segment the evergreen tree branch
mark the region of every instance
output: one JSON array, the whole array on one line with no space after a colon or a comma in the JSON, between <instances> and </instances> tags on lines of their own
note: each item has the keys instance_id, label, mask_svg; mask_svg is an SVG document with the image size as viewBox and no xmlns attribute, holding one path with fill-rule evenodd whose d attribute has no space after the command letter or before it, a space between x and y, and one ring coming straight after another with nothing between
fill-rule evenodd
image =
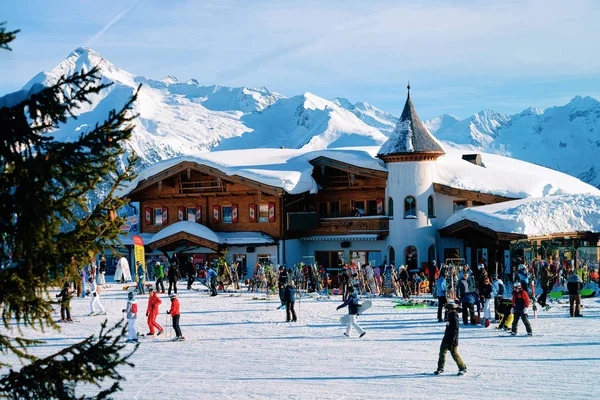
<instances>
[{"instance_id":1,"label":"evergreen tree branch","mask_svg":"<svg viewBox=\"0 0 600 400\"><path fill-rule=\"evenodd\" d=\"M1 22L3 23L0 23L0 49L12 50L11 49L8 45L8 44L16 38L16 34L21 30L10 31L6 31L5 26L4 28L5 22Z\"/></svg>"}]
</instances>

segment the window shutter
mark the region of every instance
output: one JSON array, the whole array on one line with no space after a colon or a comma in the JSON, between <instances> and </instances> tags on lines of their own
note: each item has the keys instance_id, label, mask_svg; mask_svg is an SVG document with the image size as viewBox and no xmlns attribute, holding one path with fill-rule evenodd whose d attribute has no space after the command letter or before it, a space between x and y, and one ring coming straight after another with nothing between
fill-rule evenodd
<instances>
[{"instance_id":1,"label":"window shutter","mask_svg":"<svg viewBox=\"0 0 600 400\"><path fill-rule=\"evenodd\" d=\"M218 205L213 205L213 223L216 224L220 222L219 217L220 206Z\"/></svg>"},{"instance_id":2,"label":"window shutter","mask_svg":"<svg viewBox=\"0 0 600 400\"><path fill-rule=\"evenodd\" d=\"M178 209L178 215L177 213L178 221L184 221L185 209L186 208L182 206L178 206L177 211Z\"/></svg>"},{"instance_id":3,"label":"window shutter","mask_svg":"<svg viewBox=\"0 0 600 400\"><path fill-rule=\"evenodd\" d=\"M275 203L270 203L269 202L268 207L269 222L275 222Z\"/></svg>"},{"instance_id":4,"label":"window shutter","mask_svg":"<svg viewBox=\"0 0 600 400\"><path fill-rule=\"evenodd\" d=\"M152 209L148 207L145 207L145 224L147 225L151 225L152 223Z\"/></svg>"},{"instance_id":5,"label":"window shutter","mask_svg":"<svg viewBox=\"0 0 600 400\"><path fill-rule=\"evenodd\" d=\"M197 223L201 223L202 219L202 207L198 205L195 208L196 212L195 213L195 220Z\"/></svg>"},{"instance_id":6,"label":"window shutter","mask_svg":"<svg viewBox=\"0 0 600 400\"><path fill-rule=\"evenodd\" d=\"M237 204L233 204L231 208L232 208L232 223L238 223L238 206Z\"/></svg>"},{"instance_id":7,"label":"window shutter","mask_svg":"<svg viewBox=\"0 0 600 400\"><path fill-rule=\"evenodd\" d=\"M249 204L249 222L253 223L256 222L256 205L254 204Z\"/></svg>"},{"instance_id":8,"label":"window shutter","mask_svg":"<svg viewBox=\"0 0 600 400\"><path fill-rule=\"evenodd\" d=\"M376 198L376 205L377 215L383 215L383 200L382 198L378 198L377 200Z\"/></svg>"},{"instance_id":9,"label":"window shutter","mask_svg":"<svg viewBox=\"0 0 600 400\"><path fill-rule=\"evenodd\" d=\"M168 208L164 206L162 208L162 217L163 217L162 221L162 225L168 225Z\"/></svg>"}]
</instances>

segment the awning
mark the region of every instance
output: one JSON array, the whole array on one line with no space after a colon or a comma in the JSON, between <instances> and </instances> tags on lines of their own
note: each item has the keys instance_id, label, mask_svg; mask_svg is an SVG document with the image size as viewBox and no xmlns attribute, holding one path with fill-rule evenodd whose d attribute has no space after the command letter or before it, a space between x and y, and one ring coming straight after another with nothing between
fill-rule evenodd
<instances>
[{"instance_id":1,"label":"awning","mask_svg":"<svg viewBox=\"0 0 600 400\"><path fill-rule=\"evenodd\" d=\"M146 244L150 249L170 249L192 244L193 245L204 247L214 250L218 249L220 242L219 236L209 228L201 224L189 221L181 221L166 227L154 235Z\"/></svg>"},{"instance_id":2,"label":"awning","mask_svg":"<svg viewBox=\"0 0 600 400\"><path fill-rule=\"evenodd\" d=\"M232 246L239 245L265 245L274 244L275 242L271 237L261 232L219 232L217 233L221 240L220 243Z\"/></svg>"},{"instance_id":3,"label":"awning","mask_svg":"<svg viewBox=\"0 0 600 400\"><path fill-rule=\"evenodd\" d=\"M379 239L379 236L376 234L355 234L353 235L339 235L323 236L325 235L303 237L299 240L303 241L375 241Z\"/></svg>"}]
</instances>

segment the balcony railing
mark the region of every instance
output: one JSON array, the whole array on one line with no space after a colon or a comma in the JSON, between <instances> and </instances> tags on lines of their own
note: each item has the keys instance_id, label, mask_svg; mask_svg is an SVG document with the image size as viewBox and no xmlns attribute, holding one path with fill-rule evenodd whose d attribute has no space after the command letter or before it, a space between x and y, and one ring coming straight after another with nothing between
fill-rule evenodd
<instances>
[{"instance_id":1,"label":"balcony railing","mask_svg":"<svg viewBox=\"0 0 600 400\"><path fill-rule=\"evenodd\" d=\"M351 217L329 218L319 218L319 226L311 230L311 234L353 234L364 233L385 234L389 233L389 217L385 216L366 216L362 217Z\"/></svg>"}]
</instances>

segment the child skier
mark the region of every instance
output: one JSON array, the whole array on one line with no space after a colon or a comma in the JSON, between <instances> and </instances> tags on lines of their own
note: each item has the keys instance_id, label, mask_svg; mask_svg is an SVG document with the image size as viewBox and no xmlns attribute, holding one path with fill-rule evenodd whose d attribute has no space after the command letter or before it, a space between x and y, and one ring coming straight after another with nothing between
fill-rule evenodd
<instances>
[{"instance_id":1,"label":"child skier","mask_svg":"<svg viewBox=\"0 0 600 400\"><path fill-rule=\"evenodd\" d=\"M128 337L127 342L131 342L138 343L137 333L135 328L135 324L137 317L138 306L133 292L128 292L128 301L125 309L121 311L127 313Z\"/></svg>"},{"instance_id":2,"label":"child skier","mask_svg":"<svg viewBox=\"0 0 600 400\"><path fill-rule=\"evenodd\" d=\"M106 315L106 311L100 302L100 290L92 277L91 276L88 280L91 298L90 303L90 315ZM95 309L95 305L98 305L100 312L96 313Z\"/></svg>"},{"instance_id":3,"label":"child skier","mask_svg":"<svg viewBox=\"0 0 600 400\"><path fill-rule=\"evenodd\" d=\"M346 332L344 332L345 337L346 335L348 338L353 326L359 333L359 338L362 338L366 332L357 324L356 319L358 312L359 300L354 287L350 286L348 289L349 295L348 299L341 305L336 308L336 311L344 307L348 306L349 317Z\"/></svg>"},{"instance_id":4,"label":"child skier","mask_svg":"<svg viewBox=\"0 0 600 400\"><path fill-rule=\"evenodd\" d=\"M531 326L528 319L527 312L527 308L529 307L530 299L526 290L522 290L522 285L519 281L514 283L512 302L513 308L511 312L514 316L511 335L516 337L517 331L517 327L519 319L522 319L527 331L528 336L532 336L533 335Z\"/></svg>"},{"instance_id":5,"label":"child skier","mask_svg":"<svg viewBox=\"0 0 600 400\"><path fill-rule=\"evenodd\" d=\"M458 375L463 375L467 372L467 368L461 359L458 353L459 329L459 319L456 306L452 303L446 304L447 316L447 323L445 333L440 347L438 363L438 368L434 373L438 375L444 372L446 354L449 350L459 369Z\"/></svg>"},{"instance_id":6,"label":"child skier","mask_svg":"<svg viewBox=\"0 0 600 400\"><path fill-rule=\"evenodd\" d=\"M73 320L71 319L70 310L71 290L70 292L69 286L70 286L68 282L65 282L63 288L60 293L55 296L60 299L61 309L61 318L59 322L72 322Z\"/></svg>"},{"instance_id":7,"label":"child skier","mask_svg":"<svg viewBox=\"0 0 600 400\"><path fill-rule=\"evenodd\" d=\"M155 321L159 313L159 306L162 302L153 288L150 288L149 291L150 295L148 301L146 316L148 317L147 322L149 327L149 331L148 335L151 336L155 334L155 328L158 329L158 335L162 334L164 331L162 327Z\"/></svg>"},{"instance_id":8,"label":"child skier","mask_svg":"<svg viewBox=\"0 0 600 400\"><path fill-rule=\"evenodd\" d=\"M174 341L185 340L185 337L182 336L181 330L179 325L180 315L180 306L179 302L177 298L177 294L170 295L171 303L171 308L166 313L172 316L172 324L176 334L176 337L173 339Z\"/></svg>"}]
</instances>

